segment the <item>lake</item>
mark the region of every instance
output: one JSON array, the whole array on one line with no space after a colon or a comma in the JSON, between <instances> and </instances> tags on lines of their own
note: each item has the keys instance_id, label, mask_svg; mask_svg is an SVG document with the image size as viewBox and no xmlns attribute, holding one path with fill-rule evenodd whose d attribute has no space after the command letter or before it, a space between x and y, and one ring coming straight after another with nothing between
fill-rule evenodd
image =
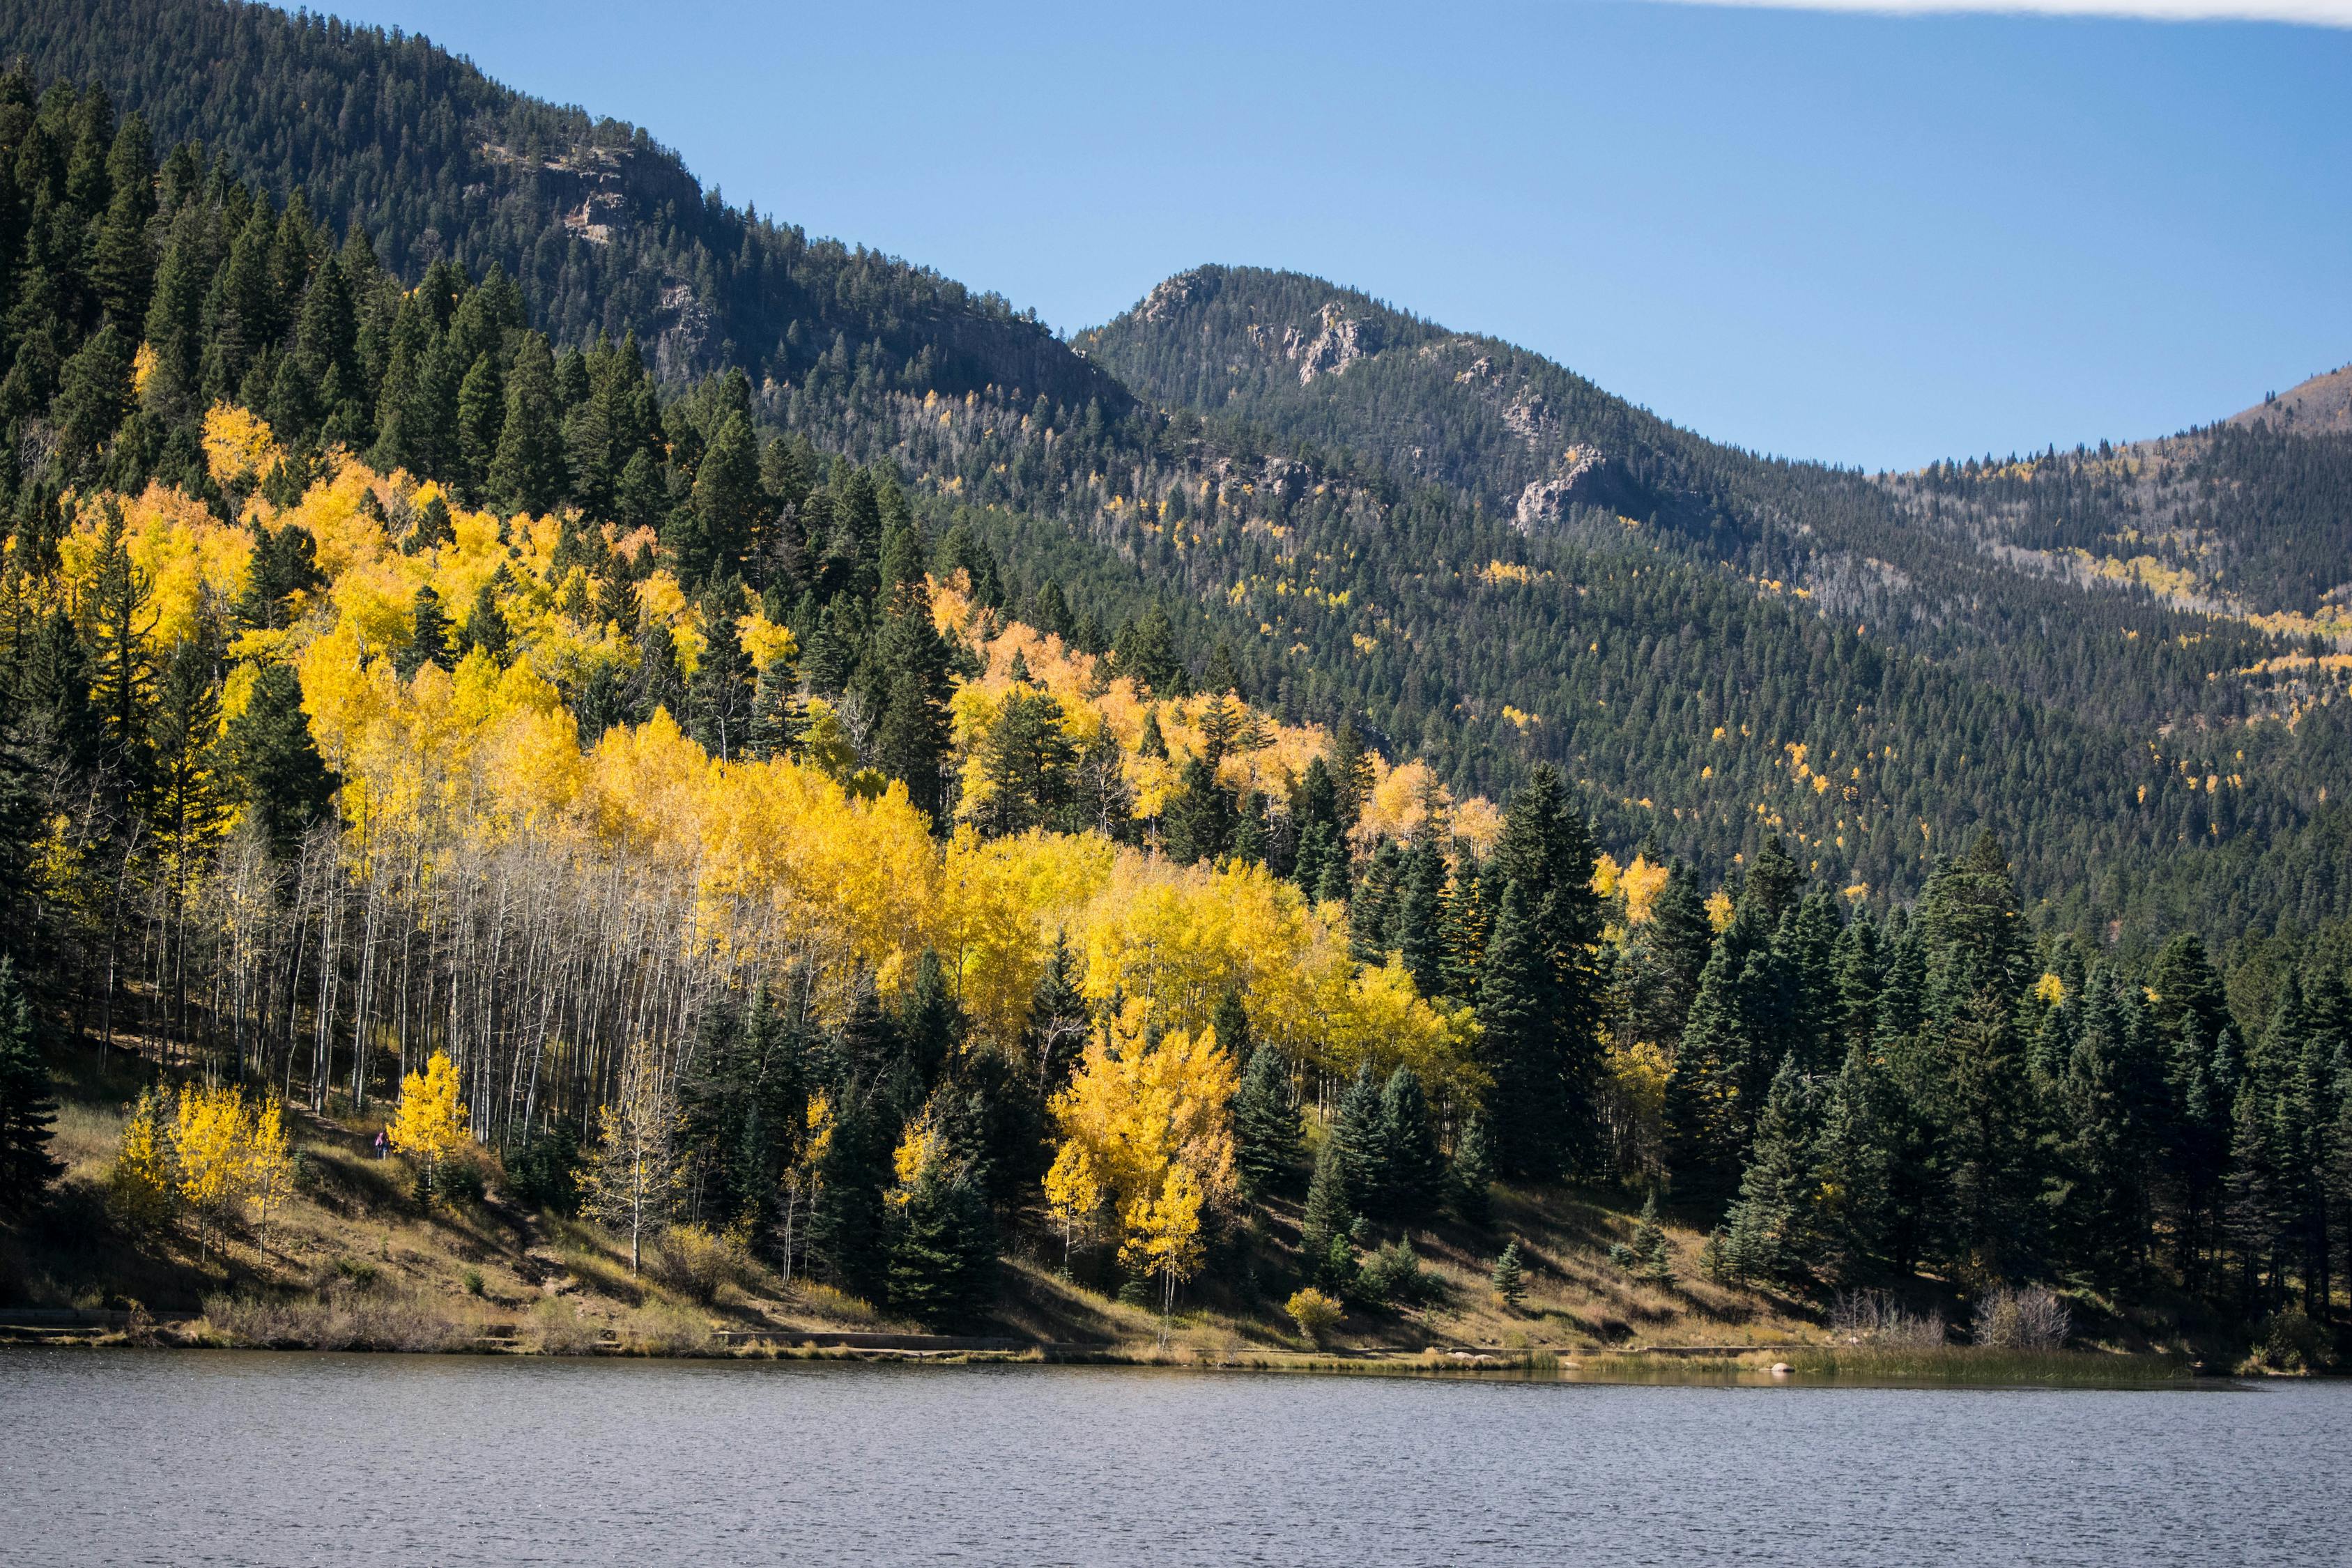
<instances>
[{"instance_id":1,"label":"lake","mask_svg":"<svg viewBox=\"0 0 2352 1568\"><path fill-rule=\"evenodd\" d=\"M1606 1384L1028 1366L957 1367L0 1349L0 1553L10 1564L387 1563L2315 1563L2343 1561L2352 1540L2352 1385L2338 1384L2108 1391Z\"/></svg>"}]
</instances>

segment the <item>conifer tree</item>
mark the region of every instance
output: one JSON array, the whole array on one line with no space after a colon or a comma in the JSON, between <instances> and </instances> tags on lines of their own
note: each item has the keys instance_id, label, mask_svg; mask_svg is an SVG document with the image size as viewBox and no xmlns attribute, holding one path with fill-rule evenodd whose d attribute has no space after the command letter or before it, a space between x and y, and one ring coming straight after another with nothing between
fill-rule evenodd
<instances>
[{"instance_id":1,"label":"conifer tree","mask_svg":"<svg viewBox=\"0 0 2352 1568\"><path fill-rule=\"evenodd\" d=\"M1343 1155L1336 1135L1328 1132L1318 1148L1309 1184L1301 1226L1301 1255L1309 1269L1319 1269L1334 1245L1345 1245L1355 1216L1349 1203Z\"/></svg>"},{"instance_id":2,"label":"conifer tree","mask_svg":"<svg viewBox=\"0 0 2352 1568\"><path fill-rule=\"evenodd\" d=\"M429 583L420 585L413 599L411 641L394 654L394 669L404 679L410 679L428 662L447 670L452 663L450 652L451 630L437 594Z\"/></svg>"},{"instance_id":3,"label":"conifer tree","mask_svg":"<svg viewBox=\"0 0 2352 1568\"><path fill-rule=\"evenodd\" d=\"M1559 1127L1564 1102L1548 1006L1551 973L1534 924L1526 889L1514 878L1507 886L1486 950L1477 1011L1484 1058L1495 1086L1489 1097L1496 1164L1503 1173L1543 1178L1559 1171Z\"/></svg>"},{"instance_id":4,"label":"conifer tree","mask_svg":"<svg viewBox=\"0 0 2352 1568\"><path fill-rule=\"evenodd\" d=\"M228 723L225 736L226 769L240 799L274 854L282 859L290 855L303 832L328 809L341 781L325 765L311 738L298 677L289 665L269 664L257 677L247 707Z\"/></svg>"},{"instance_id":5,"label":"conifer tree","mask_svg":"<svg viewBox=\"0 0 2352 1568\"><path fill-rule=\"evenodd\" d=\"M690 734L713 756L725 761L743 755L751 736L754 674L751 659L742 647L736 620L741 602L740 583L730 578L714 584L703 598L701 620L705 644L694 672L686 684Z\"/></svg>"},{"instance_id":6,"label":"conifer tree","mask_svg":"<svg viewBox=\"0 0 2352 1568\"><path fill-rule=\"evenodd\" d=\"M22 1214L35 1206L64 1167L49 1152L56 1107L48 1089L48 1071L37 1048L33 1016L11 960L0 954L0 1214Z\"/></svg>"},{"instance_id":7,"label":"conifer tree","mask_svg":"<svg viewBox=\"0 0 2352 1568\"><path fill-rule=\"evenodd\" d=\"M1381 1091L1380 1122L1379 1212L1406 1224L1424 1218L1442 1194L1446 1170L1431 1107L1417 1074L1408 1066L1400 1066L1391 1073Z\"/></svg>"},{"instance_id":8,"label":"conifer tree","mask_svg":"<svg viewBox=\"0 0 2352 1568\"><path fill-rule=\"evenodd\" d=\"M1237 816L1232 796L1219 783L1206 760L1195 755L1185 762L1179 788L1171 794L1162 815L1162 846L1169 858L1180 864L1219 860L1231 849Z\"/></svg>"},{"instance_id":9,"label":"conifer tree","mask_svg":"<svg viewBox=\"0 0 2352 1568\"><path fill-rule=\"evenodd\" d=\"M1458 1137L1449 1176L1450 1200L1456 1213L1469 1224L1483 1224L1489 1215L1495 1169L1491 1140L1486 1119L1474 1113L1465 1122Z\"/></svg>"},{"instance_id":10,"label":"conifer tree","mask_svg":"<svg viewBox=\"0 0 2352 1568\"><path fill-rule=\"evenodd\" d=\"M545 339L535 332L524 335L506 380L504 415L486 478L488 492L503 509L538 515L551 510L564 495L566 481L560 402L555 384L553 363Z\"/></svg>"},{"instance_id":11,"label":"conifer tree","mask_svg":"<svg viewBox=\"0 0 2352 1568\"><path fill-rule=\"evenodd\" d=\"M982 1185L968 1172L925 1168L902 1195L892 1215L887 1289L892 1308L934 1330L970 1321L981 1312L992 1289L996 1251L995 1224Z\"/></svg>"},{"instance_id":12,"label":"conifer tree","mask_svg":"<svg viewBox=\"0 0 2352 1568\"><path fill-rule=\"evenodd\" d=\"M1381 1204L1384 1152L1381 1085L1367 1063L1360 1065L1342 1095L1328 1141L1337 1145L1339 1173L1351 1215L1373 1214Z\"/></svg>"},{"instance_id":13,"label":"conifer tree","mask_svg":"<svg viewBox=\"0 0 2352 1568\"><path fill-rule=\"evenodd\" d=\"M1885 1114L1889 1089L1865 1046L1852 1043L1839 1074L1827 1087L1813 1152L1822 1273L1840 1280L1858 1276L1885 1256L1894 1226L1894 1158Z\"/></svg>"},{"instance_id":14,"label":"conifer tree","mask_svg":"<svg viewBox=\"0 0 2352 1568\"><path fill-rule=\"evenodd\" d=\"M1654 1187L1646 1195L1630 1247L1632 1258L1642 1279L1662 1287L1670 1287L1675 1282L1670 1246L1658 1216L1656 1193Z\"/></svg>"},{"instance_id":15,"label":"conifer tree","mask_svg":"<svg viewBox=\"0 0 2352 1568\"><path fill-rule=\"evenodd\" d=\"M1727 1213L1721 1251L1725 1272L1733 1279L1791 1284L1807 1269L1811 1258L1812 1174L1810 1090L1790 1056L1776 1074L1760 1116L1738 1199Z\"/></svg>"},{"instance_id":16,"label":"conifer tree","mask_svg":"<svg viewBox=\"0 0 2352 1568\"><path fill-rule=\"evenodd\" d=\"M1508 1310L1517 1310L1525 1298L1525 1273L1517 1242L1513 1239L1497 1258L1490 1274L1490 1282L1497 1296Z\"/></svg>"},{"instance_id":17,"label":"conifer tree","mask_svg":"<svg viewBox=\"0 0 2352 1568\"><path fill-rule=\"evenodd\" d=\"M1236 1161L1245 1195L1260 1201L1286 1185L1299 1159L1302 1142L1299 1108L1286 1061L1276 1047L1264 1043L1252 1047L1234 1104L1234 1129ZM1222 1045L1227 1037L1221 1028L1218 1038Z\"/></svg>"}]
</instances>

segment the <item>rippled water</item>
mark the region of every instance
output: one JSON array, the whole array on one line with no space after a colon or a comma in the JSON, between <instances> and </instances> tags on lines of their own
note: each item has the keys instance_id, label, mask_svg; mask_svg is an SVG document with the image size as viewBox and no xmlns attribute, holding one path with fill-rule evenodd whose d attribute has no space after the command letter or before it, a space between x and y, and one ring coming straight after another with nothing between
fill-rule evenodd
<instances>
[{"instance_id":1,"label":"rippled water","mask_svg":"<svg viewBox=\"0 0 2352 1568\"><path fill-rule=\"evenodd\" d=\"M1034 1367L962 1368L0 1350L0 1560L19 1566L98 1563L2334 1563L2352 1551L2352 1385L2116 1392L1600 1385Z\"/></svg>"}]
</instances>

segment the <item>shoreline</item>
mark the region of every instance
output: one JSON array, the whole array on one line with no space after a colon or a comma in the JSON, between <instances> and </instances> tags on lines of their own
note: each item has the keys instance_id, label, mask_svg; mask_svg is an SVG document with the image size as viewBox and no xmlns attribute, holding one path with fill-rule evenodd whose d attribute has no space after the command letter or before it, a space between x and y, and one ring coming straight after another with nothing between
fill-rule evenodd
<instances>
[{"instance_id":1,"label":"shoreline","mask_svg":"<svg viewBox=\"0 0 2352 1568\"><path fill-rule=\"evenodd\" d=\"M2213 1387L2260 1381L2309 1381L2256 1370L2212 1369L2181 1357L2090 1351L2021 1353L1952 1345L1931 1350L1860 1347L1649 1347L1630 1351L1560 1352L1556 1350L1293 1351L1265 1348L1214 1350L1176 1342L1082 1344L913 1335L814 1333L742 1336L715 1334L703 1343L649 1345L619 1338L561 1350L534 1345L511 1331L436 1347L242 1341L193 1317L140 1326L61 1325L49 1331L0 1323L0 1346L27 1348L624 1361L920 1366L1079 1366L1303 1374L1550 1381L1603 1385L2137 1388Z\"/></svg>"}]
</instances>

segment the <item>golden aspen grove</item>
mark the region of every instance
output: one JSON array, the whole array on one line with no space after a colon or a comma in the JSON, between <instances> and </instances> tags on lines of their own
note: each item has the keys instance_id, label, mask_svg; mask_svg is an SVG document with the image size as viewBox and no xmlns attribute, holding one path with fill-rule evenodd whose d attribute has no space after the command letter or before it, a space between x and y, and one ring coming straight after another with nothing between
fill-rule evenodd
<instances>
[{"instance_id":1,"label":"golden aspen grove","mask_svg":"<svg viewBox=\"0 0 2352 1568\"><path fill-rule=\"evenodd\" d=\"M386 1282L530 1311L544 1346L591 1342L566 1293L654 1313L646 1343L843 1324L1111 1338L1146 1318L1289 1347L1790 1333L1886 1290L2128 1347L2220 1342L2283 1363L2326 1360L2352 1268L2352 1011L2334 837L2344 825L2337 623L2216 610L2199 641L2135 600L2068 667L2111 708L2054 717L1969 646L1875 634L1726 522L1789 506L1853 528L1857 484L1702 452L1611 402L1608 428L1660 444L1571 506L1544 483L1475 495L1320 442L1362 411L1292 404L1290 367L1247 399L1300 455L1247 451L1205 415L1146 409L1104 365L1222 404L1168 321L1237 356L1315 280L1213 268L1177 279L1076 354L998 300L717 206L629 241L732 279L730 361L621 307L642 256L551 219L563 268L465 229L468 184L432 177L435 240L346 188L242 174L226 144L159 146L143 111L17 69L0 77L0 1205L5 1278L45 1300L134 1300L130 1277L201 1299L247 1342L319 1342L289 1301L367 1343ZM1398 317L1433 427L1459 436L1494 363ZM1888 489L1906 506L1976 485L1987 517L2022 474L1971 463ZM2065 1294L2075 1318L2015 1310L2018 1290Z\"/></svg>"}]
</instances>

